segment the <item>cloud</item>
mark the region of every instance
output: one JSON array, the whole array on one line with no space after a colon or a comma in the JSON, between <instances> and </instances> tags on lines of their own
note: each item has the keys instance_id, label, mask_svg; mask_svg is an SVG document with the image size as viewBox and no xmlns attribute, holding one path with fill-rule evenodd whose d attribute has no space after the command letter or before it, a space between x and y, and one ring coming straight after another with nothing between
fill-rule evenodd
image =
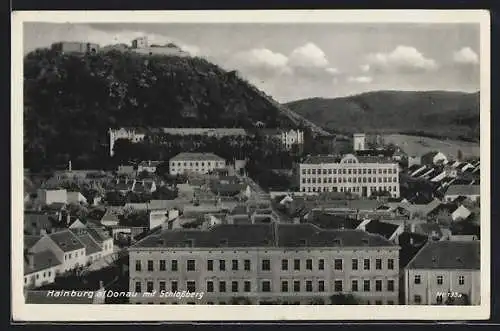
<instances>
[{"instance_id":1,"label":"cloud","mask_svg":"<svg viewBox=\"0 0 500 331\"><path fill-rule=\"evenodd\" d=\"M367 57L369 67L364 67L365 69L385 72L390 71L407 71L411 72L420 71L428 71L436 69L438 66L437 62L433 59L427 58L420 52L416 48L408 46L400 45L395 48L392 52L386 53L377 53L369 54Z\"/></svg>"},{"instance_id":2,"label":"cloud","mask_svg":"<svg viewBox=\"0 0 500 331\"><path fill-rule=\"evenodd\" d=\"M453 53L453 61L460 64L475 64L479 63L479 59L477 54L469 47L463 47L463 48Z\"/></svg>"},{"instance_id":3,"label":"cloud","mask_svg":"<svg viewBox=\"0 0 500 331\"><path fill-rule=\"evenodd\" d=\"M236 65L246 67L254 68L258 68L263 67L269 69L282 70L286 70L288 66L288 58L284 55L280 53L274 52L268 49L264 48L259 48L241 52L235 54L231 60Z\"/></svg>"},{"instance_id":4,"label":"cloud","mask_svg":"<svg viewBox=\"0 0 500 331\"><path fill-rule=\"evenodd\" d=\"M373 80L373 78L369 76L350 76L352 77L348 77L348 81L352 83L364 83L362 84L371 83Z\"/></svg>"},{"instance_id":5,"label":"cloud","mask_svg":"<svg viewBox=\"0 0 500 331\"><path fill-rule=\"evenodd\" d=\"M369 64L365 64L360 66L360 70L363 72L368 72L370 70L370 66Z\"/></svg>"},{"instance_id":6,"label":"cloud","mask_svg":"<svg viewBox=\"0 0 500 331\"><path fill-rule=\"evenodd\" d=\"M312 43L308 43L304 45L295 49L290 53L289 58L289 62L292 67L307 67L324 68L329 65L326 55L319 47Z\"/></svg>"},{"instance_id":7,"label":"cloud","mask_svg":"<svg viewBox=\"0 0 500 331\"><path fill-rule=\"evenodd\" d=\"M337 68L329 67L325 69L326 72L334 76L338 74L339 74L339 70Z\"/></svg>"}]
</instances>

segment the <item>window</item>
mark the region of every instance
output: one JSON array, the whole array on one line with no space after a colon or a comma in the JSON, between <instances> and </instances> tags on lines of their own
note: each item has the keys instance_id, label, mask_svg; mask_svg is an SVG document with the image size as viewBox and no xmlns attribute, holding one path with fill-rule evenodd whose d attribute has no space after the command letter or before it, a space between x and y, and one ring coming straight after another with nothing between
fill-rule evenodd
<instances>
[{"instance_id":1,"label":"window","mask_svg":"<svg viewBox=\"0 0 500 331\"><path fill-rule=\"evenodd\" d=\"M464 279L465 281L464 276L459 276L458 279L459 285L464 285Z\"/></svg>"},{"instance_id":2,"label":"window","mask_svg":"<svg viewBox=\"0 0 500 331\"><path fill-rule=\"evenodd\" d=\"M358 290L358 281L356 280L352 280L351 283L351 289L353 292L357 292Z\"/></svg>"},{"instance_id":3,"label":"window","mask_svg":"<svg viewBox=\"0 0 500 331\"><path fill-rule=\"evenodd\" d=\"M244 292L250 292L251 288L251 282L249 281L244 281Z\"/></svg>"},{"instance_id":4,"label":"window","mask_svg":"<svg viewBox=\"0 0 500 331\"><path fill-rule=\"evenodd\" d=\"M154 283L152 281L148 281L147 283L147 287L146 291L149 293L153 292L154 288Z\"/></svg>"},{"instance_id":5,"label":"window","mask_svg":"<svg viewBox=\"0 0 500 331\"><path fill-rule=\"evenodd\" d=\"M283 259L282 262L281 266L282 270L288 270L288 261L287 259Z\"/></svg>"},{"instance_id":6,"label":"window","mask_svg":"<svg viewBox=\"0 0 500 331\"><path fill-rule=\"evenodd\" d=\"M388 264L387 266L389 270L394 270L394 259L388 259Z\"/></svg>"},{"instance_id":7,"label":"window","mask_svg":"<svg viewBox=\"0 0 500 331\"><path fill-rule=\"evenodd\" d=\"M306 270L312 270L312 259L307 259L306 262Z\"/></svg>"},{"instance_id":8,"label":"window","mask_svg":"<svg viewBox=\"0 0 500 331\"><path fill-rule=\"evenodd\" d=\"M294 259L294 270L300 270L300 259Z\"/></svg>"},{"instance_id":9,"label":"window","mask_svg":"<svg viewBox=\"0 0 500 331\"><path fill-rule=\"evenodd\" d=\"M141 282L136 282L135 285L135 292L140 293L141 293L142 289L141 288Z\"/></svg>"},{"instance_id":10,"label":"window","mask_svg":"<svg viewBox=\"0 0 500 331\"><path fill-rule=\"evenodd\" d=\"M226 292L226 282L224 281L219 281L219 292Z\"/></svg>"},{"instance_id":11,"label":"window","mask_svg":"<svg viewBox=\"0 0 500 331\"><path fill-rule=\"evenodd\" d=\"M334 285L334 291L337 292L342 292L343 290L343 284L342 280L335 280Z\"/></svg>"},{"instance_id":12,"label":"window","mask_svg":"<svg viewBox=\"0 0 500 331\"><path fill-rule=\"evenodd\" d=\"M364 270L370 270L370 260L368 259L364 259Z\"/></svg>"},{"instance_id":13,"label":"window","mask_svg":"<svg viewBox=\"0 0 500 331\"><path fill-rule=\"evenodd\" d=\"M387 291L392 292L393 292L395 288L394 284L395 286L394 280L388 280L387 283Z\"/></svg>"},{"instance_id":14,"label":"window","mask_svg":"<svg viewBox=\"0 0 500 331\"><path fill-rule=\"evenodd\" d=\"M417 284L421 284L421 276L419 275L415 275L414 278L414 283Z\"/></svg>"},{"instance_id":15,"label":"window","mask_svg":"<svg viewBox=\"0 0 500 331\"><path fill-rule=\"evenodd\" d=\"M436 303L438 304L442 304L443 302L443 295L437 295L436 299Z\"/></svg>"},{"instance_id":16,"label":"window","mask_svg":"<svg viewBox=\"0 0 500 331\"><path fill-rule=\"evenodd\" d=\"M284 292L288 292L288 281L282 281L281 284L281 291Z\"/></svg>"},{"instance_id":17,"label":"window","mask_svg":"<svg viewBox=\"0 0 500 331\"><path fill-rule=\"evenodd\" d=\"M238 281L232 281L231 288L233 293L234 292L238 292L239 290L239 286Z\"/></svg>"},{"instance_id":18,"label":"window","mask_svg":"<svg viewBox=\"0 0 500 331\"><path fill-rule=\"evenodd\" d=\"M363 290L366 292L370 291L370 280L364 280L363 283Z\"/></svg>"},{"instance_id":19,"label":"window","mask_svg":"<svg viewBox=\"0 0 500 331\"><path fill-rule=\"evenodd\" d=\"M195 281L187 281L187 291L191 292L195 292L196 290L196 285Z\"/></svg>"},{"instance_id":20,"label":"window","mask_svg":"<svg viewBox=\"0 0 500 331\"><path fill-rule=\"evenodd\" d=\"M270 292L271 290L271 286L270 281L262 281L262 292Z\"/></svg>"},{"instance_id":21,"label":"window","mask_svg":"<svg viewBox=\"0 0 500 331\"><path fill-rule=\"evenodd\" d=\"M306 282L306 291L308 292L312 292L313 290L313 288L312 281L308 280Z\"/></svg>"},{"instance_id":22,"label":"window","mask_svg":"<svg viewBox=\"0 0 500 331\"><path fill-rule=\"evenodd\" d=\"M178 289L178 282L176 281L172 281L171 284L171 290L172 292L176 292Z\"/></svg>"},{"instance_id":23,"label":"window","mask_svg":"<svg viewBox=\"0 0 500 331\"><path fill-rule=\"evenodd\" d=\"M388 300L387 303L389 305L394 305L394 301L392 300Z\"/></svg>"},{"instance_id":24,"label":"window","mask_svg":"<svg viewBox=\"0 0 500 331\"><path fill-rule=\"evenodd\" d=\"M342 270L343 268L343 263L342 259L335 259L334 262L334 269L337 270Z\"/></svg>"},{"instance_id":25,"label":"window","mask_svg":"<svg viewBox=\"0 0 500 331\"><path fill-rule=\"evenodd\" d=\"M376 300L375 303L377 305L382 305L382 301L380 300Z\"/></svg>"},{"instance_id":26,"label":"window","mask_svg":"<svg viewBox=\"0 0 500 331\"><path fill-rule=\"evenodd\" d=\"M195 271L195 260L187 260L187 271Z\"/></svg>"},{"instance_id":27,"label":"window","mask_svg":"<svg viewBox=\"0 0 500 331\"><path fill-rule=\"evenodd\" d=\"M213 281L207 281L207 292L213 292L214 290L214 286Z\"/></svg>"},{"instance_id":28,"label":"window","mask_svg":"<svg viewBox=\"0 0 500 331\"><path fill-rule=\"evenodd\" d=\"M294 281L293 284L294 288L294 292L300 292L300 281L296 280L298 281Z\"/></svg>"},{"instance_id":29,"label":"window","mask_svg":"<svg viewBox=\"0 0 500 331\"><path fill-rule=\"evenodd\" d=\"M40 275L38 274L36 274L36 279L39 279Z\"/></svg>"},{"instance_id":30,"label":"window","mask_svg":"<svg viewBox=\"0 0 500 331\"><path fill-rule=\"evenodd\" d=\"M207 260L207 270L209 271L213 271L213 260Z\"/></svg>"},{"instance_id":31,"label":"window","mask_svg":"<svg viewBox=\"0 0 500 331\"><path fill-rule=\"evenodd\" d=\"M159 270L161 271L165 271L166 269L166 261L164 260L160 260L159 263Z\"/></svg>"},{"instance_id":32,"label":"window","mask_svg":"<svg viewBox=\"0 0 500 331\"><path fill-rule=\"evenodd\" d=\"M318 270L324 270L324 259L320 259L318 262Z\"/></svg>"},{"instance_id":33,"label":"window","mask_svg":"<svg viewBox=\"0 0 500 331\"><path fill-rule=\"evenodd\" d=\"M358 270L358 260L356 259L352 259L352 270Z\"/></svg>"},{"instance_id":34,"label":"window","mask_svg":"<svg viewBox=\"0 0 500 331\"><path fill-rule=\"evenodd\" d=\"M269 271L270 269L270 261L269 259L266 259L262 260L262 270L265 271Z\"/></svg>"},{"instance_id":35,"label":"window","mask_svg":"<svg viewBox=\"0 0 500 331\"><path fill-rule=\"evenodd\" d=\"M244 260L244 268L247 272L248 271L251 269L250 266L251 265L250 260L246 259L248 260Z\"/></svg>"},{"instance_id":36,"label":"window","mask_svg":"<svg viewBox=\"0 0 500 331\"><path fill-rule=\"evenodd\" d=\"M148 260L147 263L147 270L149 271L153 271L154 269L154 264L152 260Z\"/></svg>"},{"instance_id":37,"label":"window","mask_svg":"<svg viewBox=\"0 0 500 331\"><path fill-rule=\"evenodd\" d=\"M171 263L171 271L178 271L178 265L177 260L172 260Z\"/></svg>"},{"instance_id":38,"label":"window","mask_svg":"<svg viewBox=\"0 0 500 331\"><path fill-rule=\"evenodd\" d=\"M225 260L219 260L219 267L220 271L225 271L226 269L225 264Z\"/></svg>"},{"instance_id":39,"label":"window","mask_svg":"<svg viewBox=\"0 0 500 331\"><path fill-rule=\"evenodd\" d=\"M375 285L375 290L378 292L382 291L382 280L376 280L375 283L376 287Z\"/></svg>"},{"instance_id":40,"label":"window","mask_svg":"<svg viewBox=\"0 0 500 331\"><path fill-rule=\"evenodd\" d=\"M140 260L136 260L136 266L135 270L137 271L141 271L141 262Z\"/></svg>"},{"instance_id":41,"label":"window","mask_svg":"<svg viewBox=\"0 0 500 331\"><path fill-rule=\"evenodd\" d=\"M232 260L232 270L238 270L238 260Z\"/></svg>"},{"instance_id":42,"label":"window","mask_svg":"<svg viewBox=\"0 0 500 331\"><path fill-rule=\"evenodd\" d=\"M325 284L323 280L319 280L321 281L318 281L318 292L324 292L325 290Z\"/></svg>"},{"instance_id":43,"label":"window","mask_svg":"<svg viewBox=\"0 0 500 331\"><path fill-rule=\"evenodd\" d=\"M166 282L164 281L160 281L159 284L159 291L165 291L166 289Z\"/></svg>"},{"instance_id":44,"label":"window","mask_svg":"<svg viewBox=\"0 0 500 331\"><path fill-rule=\"evenodd\" d=\"M438 285L442 285L443 283L443 276L441 275L439 276L437 276L437 283Z\"/></svg>"},{"instance_id":45,"label":"window","mask_svg":"<svg viewBox=\"0 0 500 331\"><path fill-rule=\"evenodd\" d=\"M69 259L73 258L72 257L72 253L69 253L68 256Z\"/></svg>"},{"instance_id":46,"label":"window","mask_svg":"<svg viewBox=\"0 0 500 331\"><path fill-rule=\"evenodd\" d=\"M419 295L415 295L414 297L414 301L416 304L420 304L422 300L421 296Z\"/></svg>"},{"instance_id":47,"label":"window","mask_svg":"<svg viewBox=\"0 0 500 331\"><path fill-rule=\"evenodd\" d=\"M381 270L382 268L382 260L380 259L376 259L376 270Z\"/></svg>"}]
</instances>

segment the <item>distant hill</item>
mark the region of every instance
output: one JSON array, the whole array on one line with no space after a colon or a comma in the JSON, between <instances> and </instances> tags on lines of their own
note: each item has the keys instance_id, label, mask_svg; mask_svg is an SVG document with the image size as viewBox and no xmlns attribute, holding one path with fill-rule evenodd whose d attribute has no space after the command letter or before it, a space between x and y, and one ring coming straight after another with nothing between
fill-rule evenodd
<instances>
[{"instance_id":1,"label":"distant hill","mask_svg":"<svg viewBox=\"0 0 500 331\"><path fill-rule=\"evenodd\" d=\"M25 167L30 168L36 164L51 165L64 164L72 159L74 165L84 165L99 164L99 158L106 158L107 128L128 127L224 127L251 128L259 121L269 128L290 128L307 127L317 131L324 131L315 125L306 121L247 82L234 71L229 72L199 57L137 54L129 51L122 44L94 54L64 54L51 49L39 49L27 54L24 59L24 139ZM98 160L92 164L91 159Z\"/></svg>"},{"instance_id":2,"label":"distant hill","mask_svg":"<svg viewBox=\"0 0 500 331\"><path fill-rule=\"evenodd\" d=\"M306 99L288 103L287 106L301 116L333 132L346 133L360 132L401 133L416 134L442 138L448 138L477 141L479 140L479 93L470 93L439 91L413 92L401 91L377 91L346 97L330 99L318 98Z\"/></svg>"}]
</instances>

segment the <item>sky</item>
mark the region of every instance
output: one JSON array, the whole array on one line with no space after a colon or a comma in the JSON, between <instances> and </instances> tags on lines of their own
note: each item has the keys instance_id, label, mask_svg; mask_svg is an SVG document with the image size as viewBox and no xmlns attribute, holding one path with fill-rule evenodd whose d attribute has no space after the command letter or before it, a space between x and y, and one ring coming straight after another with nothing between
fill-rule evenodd
<instances>
[{"instance_id":1,"label":"sky","mask_svg":"<svg viewBox=\"0 0 500 331\"><path fill-rule=\"evenodd\" d=\"M66 24L29 22L24 24L23 48L25 54L37 48L46 47L57 41L84 41L97 43L102 46L118 43L131 44L132 39L146 35L151 44L173 42L192 55L203 57L228 70L236 70L245 78L281 102L317 97L333 98L380 90L445 90L474 92L479 90L480 76L480 37L479 24L431 23L420 24L412 23L244 23L134 23Z\"/></svg>"}]
</instances>

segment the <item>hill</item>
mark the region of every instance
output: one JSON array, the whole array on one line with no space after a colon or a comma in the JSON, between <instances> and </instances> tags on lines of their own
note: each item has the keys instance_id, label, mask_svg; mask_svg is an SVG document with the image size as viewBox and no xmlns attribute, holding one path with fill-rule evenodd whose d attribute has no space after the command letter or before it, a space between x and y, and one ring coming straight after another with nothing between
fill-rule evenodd
<instances>
[{"instance_id":1,"label":"hill","mask_svg":"<svg viewBox=\"0 0 500 331\"><path fill-rule=\"evenodd\" d=\"M331 99L315 98L296 101L288 103L287 106L298 114L315 123L320 124L330 131L342 133L365 132L400 133L415 134L440 138L450 138L475 141L479 141L479 92L471 93L436 91L420 92L392 91L377 91L346 97Z\"/></svg>"},{"instance_id":2,"label":"hill","mask_svg":"<svg viewBox=\"0 0 500 331\"><path fill-rule=\"evenodd\" d=\"M107 128L128 127L229 127L252 128L256 122L261 121L269 128L309 127L317 131L323 130L307 122L248 83L234 71L229 72L201 58L181 56L143 55L111 48L106 51L93 54L65 54L49 49L39 49L26 55L24 61L24 143L25 167L56 166L72 160L74 166L95 166L106 157Z\"/></svg>"}]
</instances>

